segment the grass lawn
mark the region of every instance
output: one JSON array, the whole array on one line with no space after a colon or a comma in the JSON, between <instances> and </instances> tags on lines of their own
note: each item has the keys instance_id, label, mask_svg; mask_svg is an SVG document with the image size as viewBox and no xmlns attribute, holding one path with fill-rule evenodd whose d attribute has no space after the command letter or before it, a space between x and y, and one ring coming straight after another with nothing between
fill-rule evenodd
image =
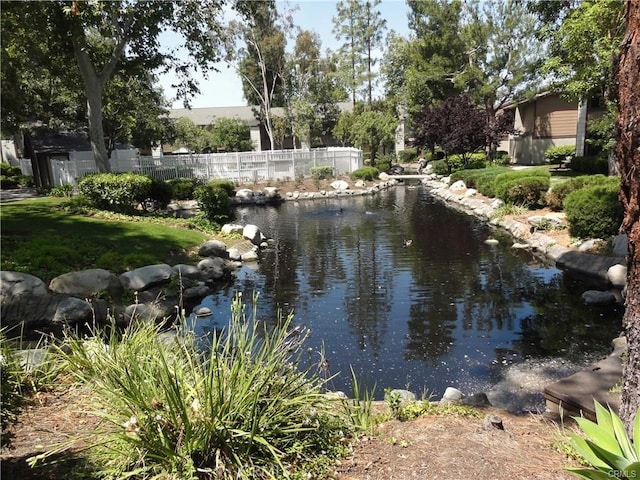
<instances>
[{"instance_id":1,"label":"grass lawn","mask_svg":"<svg viewBox=\"0 0 640 480\"><path fill-rule=\"evenodd\" d=\"M109 218L90 217L68 213L59 207L66 200L58 198L44 198L4 204L0 209L2 243L1 248L1 270L18 271L31 274L47 281L63 273L90 268L104 268L116 274L144 265L164 262L172 250L187 249L203 242L209 236L196 230L180 227L176 221L169 220L165 221L137 217L113 216Z\"/></svg>"}]
</instances>

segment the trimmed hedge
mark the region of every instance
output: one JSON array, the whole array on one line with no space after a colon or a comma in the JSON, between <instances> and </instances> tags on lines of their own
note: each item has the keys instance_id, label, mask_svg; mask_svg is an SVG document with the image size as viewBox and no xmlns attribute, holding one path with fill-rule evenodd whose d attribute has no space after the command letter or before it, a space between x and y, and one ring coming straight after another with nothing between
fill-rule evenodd
<instances>
[{"instance_id":1,"label":"trimmed hedge","mask_svg":"<svg viewBox=\"0 0 640 480\"><path fill-rule=\"evenodd\" d=\"M228 197L234 197L236 192L235 191L235 184L233 180L225 179L212 179L208 185L215 188L222 188L227 193Z\"/></svg>"},{"instance_id":2,"label":"trimmed hedge","mask_svg":"<svg viewBox=\"0 0 640 480\"><path fill-rule=\"evenodd\" d=\"M231 215L230 204L228 190L224 188L220 182L213 181L206 185L198 186L194 191L194 197L198 202L201 210L209 222L220 225L227 221Z\"/></svg>"},{"instance_id":3,"label":"trimmed hedge","mask_svg":"<svg viewBox=\"0 0 640 480\"><path fill-rule=\"evenodd\" d=\"M378 178L380 171L375 167L363 167L352 172L349 176L353 179L361 179L367 181L372 181Z\"/></svg>"},{"instance_id":4,"label":"trimmed hedge","mask_svg":"<svg viewBox=\"0 0 640 480\"><path fill-rule=\"evenodd\" d=\"M407 148L399 152L398 153L398 162L404 164L409 163L413 163L418 161L419 155L417 148L411 147L412 148Z\"/></svg>"},{"instance_id":5,"label":"trimmed hedge","mask_svg":"<svg viewBox=\"0 0 640 480\"><path fill-rule=\"evenodd\" d=\"M623 219L624 212L618 196L619 187L612 182L608 182L602 185L593 185L571 192L564 200L563 204L571 235L580 238L607 238L617 234Z\"/></svg>"},{"instance_id":6,"label":"trimmed hedge","mask_svg":"<svg viewBox=\"0 0 640 480\"><path fill-rule=\"evenodd\" d=\"M99 173L85 176L78 183L78 190L87 197L95 208L124 213L131 213L138 205L151 197L154 181L148 177L131 173L123 173L119 174L111 173Z\"/></svg>"},{"instance_id":7,"label":"trimmed hedge","mask_svg":"<svg viewBox=\"0 0 640 480\"><path fill-rule=\"evenodd\" d=\"M576 157L571 160L570 167L573 171L582 173L607 175L609 170L608 159L602 156L596 156L592 157Z\"/></svg>"},{"instance_id":8,"label":"trimmed hedge","mask_svg":"<svg viewBox=\"0 0 640 480\"><path fill-rule=\"evenodd\" d=\"M197 186L201 185L201 182L196 178L175 178L167 181L167 183L171 189L171 198L178 200L190 200L194 198L194 191Z\"/></svg>"},{"instance_id":9,"label":"trimmed hedge","mask_svg":"<svg viewBox=\"0 0 640 480\"><path fill-rule=\"evenodd\" d=\"M543 204L544 197L549 188L550 183L549 178L542 176L526 176L528 177L508 178L500 180L496 179L494 183L496 196L501 199L506 203L516 205L521 205L530 208Z\"/></svg>"},{"instance_id":10,"label":"trimmed hedge","mask_svg":"<svg viewBox=\"0 0 640 480\"><path fill-rule=\"evenodd\" d=\"M330 166L321 166L317 167L313 167L310 169L311 177L315 180L321 180L333 178L334 174L334 169Z\"/></svg>"},{"instance_id":11,"label":"trimmed hedge","mask_svg":"<svg viewBox=\"0 0 640 480\"><path fill-rule=\"evenodd\" d=\"M594 175L586 175L572 178L566 181L553 186L546 196L547 205L554 211L561 211L563 208L563 202L567 195L574 191L590 186L601 185L612 185L619 189L619 183L620 179L617 177L610 177L600 174Z\"/></svg>"}]
</instances>

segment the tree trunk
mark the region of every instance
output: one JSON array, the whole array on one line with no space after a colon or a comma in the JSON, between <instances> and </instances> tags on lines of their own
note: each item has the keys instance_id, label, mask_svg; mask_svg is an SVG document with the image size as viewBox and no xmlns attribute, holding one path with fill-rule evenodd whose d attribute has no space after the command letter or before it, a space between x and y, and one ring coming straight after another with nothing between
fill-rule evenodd
<instances>
[{"instance_id":1,"label":"tree trunk","mask_svg":"<svg viewBox=\"0 0 640 480\"><path fill-rule=\"evenodd\" d=\"M102 88L97 86L95 87L89 87L86 89L88 113L88 122L90 141L97 168L101 172L111 172L111 167L106 146L102 122L103 116L102 109L103 105L102 98Z\"/></svg>"},{"instance_id":2,"label":"tree trunk","mask_svg":"<svg viewBox=\"0 0 640 480\"><path fill-rule=\"evenodd\" d=\"M632 0L625 4L626 33L622 43L617 75L619 109L616 124L616 145L615 150L621 173L621 184L620 197L625 213L621 229L627 233L629 242L626 306L623 322L628 352L623 374L624 382L622 393L620 414L629 433L631 429L634 416L640 405L640 90L638 86L640 82L640 0Z\"/></svg>"}]
</instances>

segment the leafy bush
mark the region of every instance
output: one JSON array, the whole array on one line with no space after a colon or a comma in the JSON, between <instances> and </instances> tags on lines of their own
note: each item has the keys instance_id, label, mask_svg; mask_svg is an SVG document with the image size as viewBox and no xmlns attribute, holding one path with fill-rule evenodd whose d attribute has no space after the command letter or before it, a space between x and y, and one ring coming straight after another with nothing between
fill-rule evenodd
<instances>
[{"instance_id":1,"label":"leafy bush","mask_svg":"<svg viewBox=\"0 0 640 480\"><path fill-rule=\"evenodd\" d=\"M380 171L375 167L364 167L353 171L350 175L352 179L361 179L367 181L372 181L378 178Z\"/></svg>"},{"instance_id":2,"label":"leafy bush","mask_svg":"<svg viewBox=\"0 0 640 480\"><path fill-rule=\"evenodd\" d=\"M569 145L561 145L559 146L553 146L548 148L545 152L545 157L546 161L552 164L560 164L564 162L571 161L575 155L575 146Z\"/></svg>"},{"instance_id":3,"label":"leafy bush","mask_svg":"<svg viewBox=\"0 0 640 480\"><path fill-rule=\"evenodd\" d=\"M619 178L615 177L607 177L603 175L586 175L584 176L575 177L561 183L556 184L552 186L550 191L546 194L546 203L553 211L561 211L563 208L563 202L567 195L573 191L578 190L587 186L611 184L619 187Z\"/></svg>"},{"instance_id":4,"label":"leafy bush","mask_svg":"<svg viewBox=\"0 0 640 480\"><path fill-rule=\"evenodd\" d=\"M393 154L386 154L382 155L378 155L375 160L375 167L380 171L385 171L389 169L394 162L395 158Z\"/></svg>"},{"instance_id":5,"label":"leafy bush","mask_svg":"<svg viewBox=\"0 0 640 480\"><path fill-rule=\"evenodd\" d=\"M205 186L198 186L194 191L194 197L198 202L200 208L208 220L215 224L222 224L230 218L231 212L228 191L219 184L215 184L212 182Z\"/></svg>"},{"instance_id":6,"label":"leafy bush","mask_svg":"<svg viewBox=\"0 0 640 480\"><path fill-rule=\"evenodd\" d=\"M606 238L617 234L623 218L623 209L618 197L618 187L610 183L590 186L569 193L564 200L563 206L569 226L570 235L580 238Z\"/></svg>"},{"instance_id":7,"label":"leafy bush","mask_svg":"<svg viewBox=\"0 0 640 480\"><path fill-rule=\"evenodd\" d=\"M171 195L172 199L179 200L190 200L194 198L194 191L197 186L201 185L201 182L196 178L174 178L167 182L171 190Z\"/></svg>"},{"instance_id":8,"label":"leafy bush","mask_svg":"<svg viewBox=\"0 0 640 480\"><path fill-rule=\"evenodd\" d=\"M19 181L18 177L14 176L10 176L0 175L0 189L13 189L18 187L19 185Z\"/></svg>"},{"instance_id":9,"label":"leafy bush","mask_svg":"<svg viewBox=\"0 0 640 480\"><path fill-rule=\"evenodd\" d=\"M68 198L72 197L73 193L73 186L69 184L63 184L65 185L55 186L49 191L49 195L55 197Z\"/></svg>"},{"instance_id":10,"label":"leafy bush","mask_svg":"<svg viewBox=\"0 0 640 480\"><path fill-rule=\"evenodd\" d=\"M167 206L172 198L172 188L167 182L153 178L151 185L148 198L141 202L144 209L153 211L166 209Z\"/></svg>"},{"instance_id":11,"label":"leafy bush","mask_svg":"<svg viewBox=\"0 0 640 480\"><path fill-rule=\"evenodd\" d=\"M570 433L574 449L592 468L567 468L570 472L582 478L596 480L605 479L640 478L640 414L636 412L633 428L633 441L629 438L619 417L610 409L606 409L596 401L595 406L597 423L581 417L573 417L587 438L582 437L574 433Z\"/></svg>"},{"instance_id":12,"label":"leafy bush","mask_svg":"<svg viewBox=\"0 0 640 480\"><path fill-rule=\"evenodd\" d=\"M450 170L449 165L445 160L436 160L431 162L433 173L437 174L435 175L447 176L450 174Z\"/></svg>"},{"instance_id":13,"label":"leafy bush","mask_svg":"<svg viewBox=\"0 0 640 480\"><path fill-rule=\"evenodd\" d=\"M330 400L321 393L324 382L315 370L300 368L304 337L291 330L292 317L282 318L267 327L256 319L256 311L247 319L239 295L233 302L231 320L222 332L213 330L206 352L197 348L200 341L187 331L182 331L170 341L160 339L158 328L152 325L131 326L121 334L113 332L87 340L77 337L69 337L67 360L78 380L91 387L108 428L103 428L89 449L97 464L106 466L105 476L112 478L180 478L257 479L322 477L331 460L345 453L344 439L349 433L347 419L339 412L340 400Z\"/></svg>"},{"instance_id":14,"label":"leafy bush","mask_svg":"<svg viewBox=\"0 0 640 480\"><path fill-rule=\"evenodd\" d=\"M399 163L404 163L402 164L418 162L419 154L417 148L411 147L412 148L407 148L398 152L398 159Z\"/></svg>"},{"instance_id":15,"label":"leafy bush","mask_svg":"<svg viewBox=\"0 0 640 480\"><path fill-rule=\"evenodd\" d=\"M311 167L311 177L315 180L321 180L333 178L334 174L333 167L329 166L322 166L318 167Z\"/></svg>"},{"instance_id":16,"label":"leafy bush","mask_svg":"<svg viewBox=\"0 0 640 480\"><path fill-rule=\"evenodd\" d=\"M609 167L607 158L602 156L595 156L591 157L576 157L571 160L570 166L573 171L578 172L592 174L600 174L607 175Z\"/></svg>"},{"instance_id":17,"label":"leafy bush","mask_svg":"<svg viewBox=\"0 0 640 480\"><path fill-rule=\"evenodd\" d=\"M209 182L209 186L217 188L222 188L227 193L228 197L235 197L235 184L233 180L225 179L214 179Z\"/></svg>"},{"instance_id":18,"label":"leafy bush","mask_svg":"<svg viewBox=\"0 0 640 480\"><path fill-rule=\"evenodd\" d=\"M495 185L495 191L496 197L502 199L504 202L524 206L531 208L542 204L549 187L549 178L541 176L533 176L531 177L509 178L499 181L496 178Z\"/></svg>"},{"instance_id":19,"label":"leafy bush","mask_svg":"<svg viewBox=\"0 0 640 480\"><path fill-rule=\"evenodd\" d=\"M151 178L137 174L129 173L116 174L114 173L101 173L97 174L91 174L84 177L79 181L78 186L79 191L88 197L96 208L112 211L126 213L132 212L138 204L151 197L151 193L153 182Z\"/></svg>"},{"instance_id":20,"label":"leafy bush","mask_svg":"<svg viewBox=\"0 0 640 480\"><path fill-rule=\"evenodd\" d=\"M493 187L495 179L498 175L513 171L504 167L493 166L482 169L460 170L451 174L451 183L460 180L464 181L468 188L474 188L480 192L483 195L490 197L495 197L495 192Z\"/></svg>"},{"instance_id":21,"label":"leafy bush","mask_svg":"<svg viewBox=\"0 0 640 480\"><path fill-rule=\"evenodd\" d=\"M499 150L494 153L493 160L492 159L493 164L500 166L505 166L510 164L511 159L508 152L503 150Z\"/></svg>"}]
</instances>

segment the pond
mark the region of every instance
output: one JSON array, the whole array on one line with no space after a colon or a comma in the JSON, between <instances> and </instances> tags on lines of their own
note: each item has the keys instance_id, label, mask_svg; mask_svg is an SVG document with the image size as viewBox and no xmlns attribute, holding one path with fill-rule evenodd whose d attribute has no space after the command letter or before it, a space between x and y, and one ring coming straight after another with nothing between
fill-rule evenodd
<instances>
[{"instance_id":1,"label":"pond","mask_svg":"<svg viewBox=\"0 0 640 480\"><path fill-rule=\"evenodd\" d=\"M468 393L492 390L517 369L522 377L535 370L563 376L590 358L610 353L610 341L620 333L622 307L585 307L579 297L588 286L556 268L546 265L527 251L512 249L513 239L489 228L484 222L451 209L434 200L423 186L398 186L372 196L287 202L278 206L242 206L236 210L236 223L257 225L266 236L273 239L272 246L262 251L258 266L243 266L232 283L202 302L213 311L213 316L197 320L197 330L201 332L224 326L230 317L230 303L236 292L242 292L244 300L259 292L258 317L274 323L278 310L294 313L294 324L309 328L309 361L318 362L324 358L330 388L351 393L350 367L366 386L376 385L376 398L383 398L385 388L408 388L414 392L439 397L449 385ZM531 402L542 402L539 385ZM490 237L499 239L498 246L484 243ZM496 393L492 402L501 401Z\"/></svg>"}]
</instances>

